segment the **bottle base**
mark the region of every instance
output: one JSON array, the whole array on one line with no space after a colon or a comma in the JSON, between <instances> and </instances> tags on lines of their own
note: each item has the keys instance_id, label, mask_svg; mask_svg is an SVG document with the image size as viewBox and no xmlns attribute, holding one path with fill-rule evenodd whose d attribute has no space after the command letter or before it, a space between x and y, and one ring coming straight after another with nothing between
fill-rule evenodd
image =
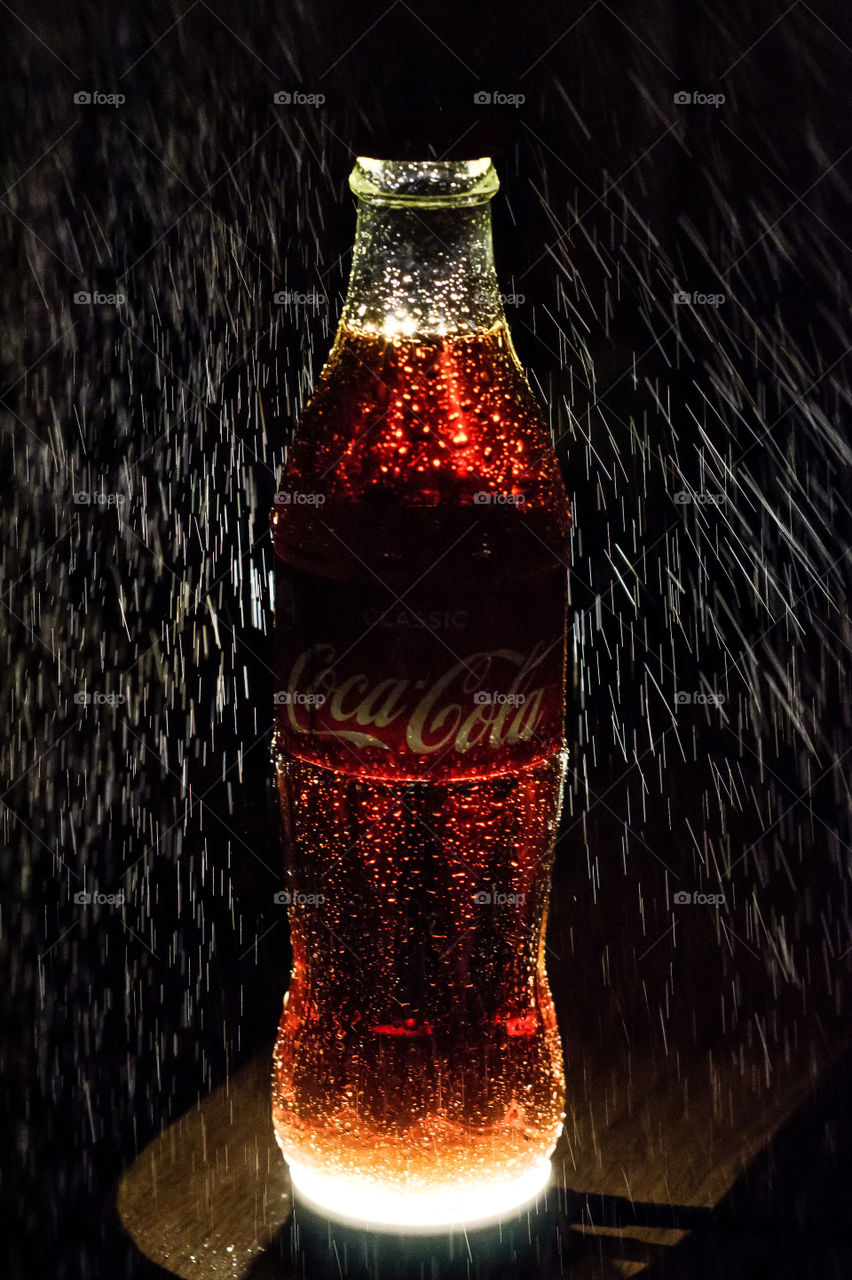
<instances>
[{"instance_id":1,"label":"bottle base","mask_svg":"<svg viewBox=\"0 0 852 1280\"><path fill-rule=\"evenodd\" d=\"M454 1228L486 1226L516 1214L533 1203L545 1189L551 1177L551 1161L543 1157L521 1175L511 1179L480 1181L471 1186L454 1186L422 1192L405 1193L322 1173L288 1161L290 1175L297 1199L324 1216L344 1224L368 1229L412 1233L432 1233Z\"/></svg>"}]
</instances>

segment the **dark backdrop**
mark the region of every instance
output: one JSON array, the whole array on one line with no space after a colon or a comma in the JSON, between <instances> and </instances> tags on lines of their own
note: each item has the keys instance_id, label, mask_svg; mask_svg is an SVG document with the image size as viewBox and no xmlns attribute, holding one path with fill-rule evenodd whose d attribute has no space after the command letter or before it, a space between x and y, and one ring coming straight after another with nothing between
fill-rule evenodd
<instances>
[{"instance_id":1,"label":"dark backdrop","mask_svg":"<svg viewBox=\"0 0 852 1280\"><path fill-rule=\"evenodd\" d=\"M272 903L280 872L269 762L271 711L268 509L288 436L328 348L345 288L354 217L346 182L355 149L493 150L503 184L494 206L497 260L518 352L549 411L576 512L570 640L578 677L567 710L573 772L556 862L550 969L563 1027L593 1060L605 1054L614 1018L637 1043L695 1043L725 1027L731 1046L784 1054L806 1008L820 1020L845 1017L849 969L849 368L848 81L852 34L841 4L613 3L288 5L197 0L182 6L6 5L2 63L3 443L2 684L5 757L2 793L9 1214L4 1216L4 1276L96 1277L146 1273L109 1209L115 1178L149 1138L273 1036L289 964L287 933ZM724 893L724 909L677 917L675 891ZM715 938L711 965L690 950L691 933ZM314 305L274 303L281 289L321 295ZM273 103L278 91L325 95L323 103ZM708 989L715 1012L698 1028L691 1012ZM80 891L125 895L123 903L78 903ZM480 93L523 95L523 103L474 103ZM124 95L121 104L74 101L78 94ZM75 301L77 294L123 295L124 303Z\"/></svg>"}]
</instances>

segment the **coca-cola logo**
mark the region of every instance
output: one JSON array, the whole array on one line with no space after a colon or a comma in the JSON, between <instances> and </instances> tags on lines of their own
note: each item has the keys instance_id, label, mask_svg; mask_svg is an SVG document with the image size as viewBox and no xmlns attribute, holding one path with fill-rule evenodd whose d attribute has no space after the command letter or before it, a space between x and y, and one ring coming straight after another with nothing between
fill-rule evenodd
<instances>
[{"instance_id":1,"label":"coca-cola logo","mask_svg":"<svg viewBox=\"0 0 852 1280\"><path fill-rule=\"evenodd\" d=\"M528 654L509 648L482 650L450 662L441 673L427 678L392 676L378 680L363 672L337 671L338 651L331 643L320 642L307 648L295 659L286 682L289 699L279 701L284 727L297 734L341 740L359 747L373 747L422 755L453 750L461 755L477 746L496 750L533 739L543 713L543 702L549 686L541 666L550 649L541 642ZM501 692L481 698L482 686Z\"/></svg>"}]
</instances>

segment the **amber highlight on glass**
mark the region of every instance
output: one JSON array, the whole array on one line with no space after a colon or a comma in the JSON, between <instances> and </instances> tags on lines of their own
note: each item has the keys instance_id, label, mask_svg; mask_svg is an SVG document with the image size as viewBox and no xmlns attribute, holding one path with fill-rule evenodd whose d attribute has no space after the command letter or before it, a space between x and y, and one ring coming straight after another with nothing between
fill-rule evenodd
<instances>
[{"instance_id":1,"label":"amber highlight on glass","mask_svg":"<svg viewBox=\"0 0 852 1280\"><path fill-rule=\"evenodd\" d=\"M551 863L564 775L565 637L569 508L550 438L511 344L494 272L488 202L498 187L491 161L412 164L359 159L351 178L359 216L349 290L333 348L297 431L273 510L276 629L276 767L283 819L293 965L274 1057L272 1118L298 1194L333 1216L406 1229L438 1228L507 1214L541 1190L564 1115L562 1052L543 959Z\"/></svg>"}]
</instances>

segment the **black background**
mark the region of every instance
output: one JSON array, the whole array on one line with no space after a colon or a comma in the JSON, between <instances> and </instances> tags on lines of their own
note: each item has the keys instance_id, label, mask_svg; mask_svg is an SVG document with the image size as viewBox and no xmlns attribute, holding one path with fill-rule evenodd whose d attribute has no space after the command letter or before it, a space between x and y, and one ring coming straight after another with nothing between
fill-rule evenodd
<instances>
[{"instance_id":1,"label":"black background","mask_svg":"<svg viewBox=\"0 0 852 1280\"><path fill-rule=\"evenodd\" d=\"M726 992L729 1043L754 1051L758 1017L777 1053L796 1027L844 1018L849 967L848 625L849 180L848 83L852 33L841 5L620 3L508 6L207 4L55 5L7 9L3 59L3 601L5 1038L7 1193L3 1274L90 1277L149 1274L111 1209L115 1178L149 1139L274 1034L290 956L272 898L281 881L269 761L271 714L267 515L289 431L327 351L345 288L355 218L346 183L354 152L494 153L503 185L494 207L496 257L518 352L549 412L575 509L572 656L584 675L567 708L574 770L556 862L550 969L564 1032L593 1059L604 1052L613 1008L637 1043L715 1035L718 1010L695 1032L691 1013L707 991ZM719 942L709 968L673 926L672 892L721 888L726 910L696 912L688 927ZM125 907L79 908L72 897L82 888L125 894ZM725 710L674 706L675 691L722 692ZM79 490L122 493L122 512L73 502ZM278 289L322 292L317 307L276 306ZM123 307L75 305L77 290L125 294ZM280 89L325 94L322 106L273 104ZM78 91L125 94L120 108L74 103ZM75 693L123 693L119 707L79 706ZM522 106L473 104L479 91L525 95ZM722 306L676 304L678 290L726 296ZM723 105L674 102L676 92L725 94ZM806 1177L837 1180L823 1150ZM724 495L717 505L674 501L682 493ZM817 1240L813 1274L829 1273Z\"/></svg>"}]
</instances>

